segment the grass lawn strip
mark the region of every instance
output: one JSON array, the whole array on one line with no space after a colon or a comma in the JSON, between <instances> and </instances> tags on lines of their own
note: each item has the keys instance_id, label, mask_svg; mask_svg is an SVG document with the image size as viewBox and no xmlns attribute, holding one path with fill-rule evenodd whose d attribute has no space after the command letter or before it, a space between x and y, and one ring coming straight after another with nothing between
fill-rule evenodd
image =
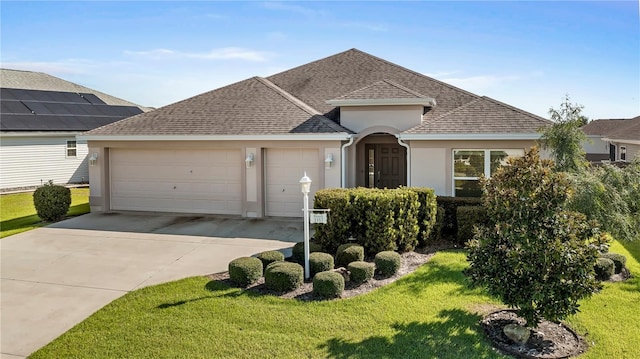
<instances>
[{"instance_id":1,"label":"grass lawn strip","mask_svg":"<svg viewBox=\"0 0 640 359\"><path fill-rule=\"evenodd\" d=\"M49 222L43 222L37 215L33 202L33 192L24 192L22 193L4 194L0 196L0 238L23 232L49 224ZM90 212L89 203L89 188L71 188L72 204L66 216L76 216Z\"/></svg>"},{"instance_id":2,"label":"grass lawn strip","mask_svg":"<svg viewBox=\"0 0 640 359\"><path fill-rule=\"evenodd\" d=\"M257 357L300 358L426 358L503 358L491 348L478 323L482 312L499 304L479 290L470 290L461 271L467 266L464 251L444 251L438 253L426 264L413 273L387 286L358 297L334 301L305 302L262 295L230 287L203 277L195 277L135 291L111 303L33 355L34 358L68 357L91 358L133 357L140 358L252 358ZM636 259L640 254L640 242L631 245L614 243L611 251L627 255L627 265L634 277L626 282L605 284L604 290L582 303L581 313L569 318L568 323L588 340L592 347L580 358L632 358L640 338L640 312L636 311L640 296L640 265Z\"/></svg>"}]
</instances>

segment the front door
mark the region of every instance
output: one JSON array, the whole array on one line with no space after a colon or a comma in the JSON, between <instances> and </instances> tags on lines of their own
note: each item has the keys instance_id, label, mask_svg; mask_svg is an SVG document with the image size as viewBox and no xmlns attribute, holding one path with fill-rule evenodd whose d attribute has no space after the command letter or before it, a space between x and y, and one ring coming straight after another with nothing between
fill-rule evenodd
<instances>
[{"instance_id":1,"label":"front door","mask_svg":"<svg viewBox=\"0 0 640 359\"><path fill-rule=\"evenodd\" d=\"M365 172L366 174L366 186L370 188L396 188L402 186L406 186L406 148L396 144L367 144L365 150L366 156L365 163L367 167Z\"/></svg>"}]
</instances>

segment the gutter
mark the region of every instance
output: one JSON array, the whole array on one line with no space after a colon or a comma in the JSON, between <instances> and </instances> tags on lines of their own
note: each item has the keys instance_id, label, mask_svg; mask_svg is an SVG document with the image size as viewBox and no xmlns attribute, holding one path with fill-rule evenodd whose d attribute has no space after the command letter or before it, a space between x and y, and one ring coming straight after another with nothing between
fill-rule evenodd
<instances>
[{"instance_id":1,"label":"gutter","mask_svg":"<svg viewBox=\"0 0 640 359\"><path fill-rule=\"evenodd\" d=\"M294 141L298 140L309 141L324 141L328 140L335 141L343 141L351 138L351 134L341 133L336 133L330 134L326 133L324 134L305 134L249 135L89 135L78 135L76 138L91 141L133 141L137 142L144 141L267 141L271 140L284 141Z\"/></svg>"},{"instance_id":2,"label":"gutter","mask_svg":"<svg viewBox=\"0 0 640 359\"><path fill-rule=\"evenodd\" d=\"M342 188L346 188L347 167L347 163L346 148L353 144L354 140L354 136L349 136L349 142L341 146L341 186Z\"/></svg>"},{"instance_id":3,"label":"gutter","mask_svg":"<svg viewBox=\"0 0 640 359\"><path fill-rule=\"evenodd\" d=\"M396 137L399 145L404 146L407 150L407 163L406 167L407 171L407 187L411 187L411 149L409 145L403 142L403 139L400 138L400 134L397 134Z\"/></svg>"}]
</instances>

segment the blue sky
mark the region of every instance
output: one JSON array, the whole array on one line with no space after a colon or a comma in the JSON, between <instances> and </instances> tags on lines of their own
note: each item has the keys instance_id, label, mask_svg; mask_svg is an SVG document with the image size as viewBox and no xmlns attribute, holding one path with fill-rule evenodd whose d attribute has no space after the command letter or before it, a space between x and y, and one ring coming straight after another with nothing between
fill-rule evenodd
<instances>
[{"instance_id":1,"label":"blue sky","mask_svg":"<svg viewBox=\"0 0 640 359\"><path fill-rule=\"evenodd\" d=\"M564 95L569 94L572 100L585 106L584 114L591 118L620 118L640 115L640 27L638 1L604 2L441 1L275 2L242 1L152 2L15 2L2 0L1 5L1 67L6 68L40 71L146 106L160 107L253 76L266 76L350 49L355 48L475 93L488 96L545 117L550 107L558 107Z\"/></svg>"}]
</instances>

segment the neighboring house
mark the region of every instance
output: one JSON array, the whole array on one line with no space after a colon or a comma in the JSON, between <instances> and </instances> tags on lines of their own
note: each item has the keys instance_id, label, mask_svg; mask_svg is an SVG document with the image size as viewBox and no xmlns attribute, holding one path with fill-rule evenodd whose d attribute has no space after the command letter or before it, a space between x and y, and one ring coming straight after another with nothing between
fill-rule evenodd
<instances>
[{"instance_id":1,"label":"neighboring house","mask_svg":"<svg viewBox=\"0 0 640 359\"><path fill-rule=\"evenodd\" d=\"M539 137L538 129L551 123L545 119L487 97L479 96L357 50L353 49L264 78L255 77L90 131L81 137L89 142L89 151L99 159L90 169L92 211L127 210L227 214L251 217L278 216L302 216L302 197L299 181L305 172L312 180L312 193L321 188L362 186L369 187L425 186L434 188L438 195L480 195L479 176L488 176L510 156L521 156Z\"/></svg>"},{"instance_id":2,"label":"neighboring house","mask_svg":"<svg viewBox=\"0 0 640 359\"><path fill-rule=\"evenodd\" d=\"M587 160L594 162L606 161L617 162L626 162L631 160L640 154L640 116L630 119L601 119L592 121L582 127L582 129L589 141L583 145L586 155Z\"/></svg>"},{"instance_id":3,"label":"neighboring house","mask_svg":"<svg viewBox=\"0 0 640 359\"><path fill-rule=\"evenodd\" d=\"M75 183L88 183L89 178L87 160L88 151L86 141L76 139L77 134L141 113L148 109L85 87L43 73L6 69L0 69L0 100L1 104L0 119L0 190L5 191L13 189L37 186L50 180L60 184Z\"/></svg>"}]
</instances>

